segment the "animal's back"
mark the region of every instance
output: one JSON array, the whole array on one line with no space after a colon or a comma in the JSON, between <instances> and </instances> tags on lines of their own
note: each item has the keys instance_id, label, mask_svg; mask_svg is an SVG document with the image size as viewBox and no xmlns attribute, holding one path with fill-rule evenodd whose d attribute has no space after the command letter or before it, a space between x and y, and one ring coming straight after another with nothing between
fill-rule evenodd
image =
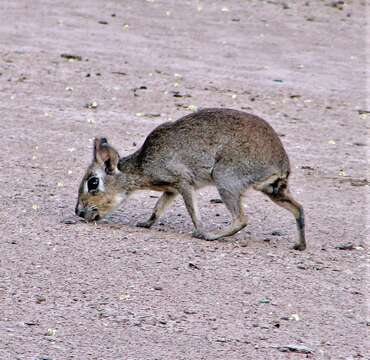
<instances>
[{"instance_id":1,"label":"animal's back","mask_svg":"<svg viewBox=\"0 0 370 360\"><path fill-rule=\"evenodd\" d=\"M204 109L195 113L187 115L176 121L163 124L149 134L138 154L143 167L147 169L155 167L166 167L169 172L178 170L180 174L183 170L190 176L194 177L195 181L206 182L210 179L215 163L224 162L229 169L233 169L241 176L253 175L253 181L258 181L274 172L280 173L289 173L289 161L286 153L278 136L268 123L256 116L240 111L228 109Z\"/></svg>"}]
</instances>

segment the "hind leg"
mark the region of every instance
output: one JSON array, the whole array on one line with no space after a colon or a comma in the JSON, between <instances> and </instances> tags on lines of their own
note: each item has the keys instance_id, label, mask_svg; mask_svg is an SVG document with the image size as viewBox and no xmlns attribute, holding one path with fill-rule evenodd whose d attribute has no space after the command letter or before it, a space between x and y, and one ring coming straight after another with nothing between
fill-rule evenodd
<instances>
[{"instance_id":1,"label":"hind leg","mask_svg":"<svg viewBox=\"0 0 370 360\"><path fill-rule=\"evenodd\" d=\"M208 240L214 240L233 235L243 229L247 224L247 219L244 213L242 205L242 195L246 187L237 178L237 176L233 176L227 169L223 168L222 164L220 164L213 170L213 179L222 200L232 217L232 221L230 225L219 231L206 234Z\"/></svg>"},{"instance_id":2,"label":"hind leg","mask_svg":"<svg viewBox=\"0 0 370 360\"><path fill-rule=\"evenodd\" d=\"M247 219L243 211L242 202L242 197L240 192L236 192L236 193L224 188L218 188L219 194L225 205L229 211L232 217L232 223L225 228L217 232L208 234L209 240L214 240L233 235L243 229L247 224Z\"/></svg>"},{"instance_id":3,"label":"hind leg","mask_svg":"<svg viewBox=\"0 0 370 360\"><path fill-rule=\"evenodd\" d=\"M270 199L278 205L286 209L291 212L294 216L296 220L297 227L299 235L299 241L292 247L296 250L306 250L305 230L304 211L302 206L294 199L290 193L288 188L286 179L278 179L273 183L268 185L260 190L264 193L269 196Z\"/></svg>"},{"instance_id":4,"label":"hind leg","mask_svg":"<svg viewBox=\"0 0 370 360\"><path fill-rule=\"evenodd\" d=\"M239 231L246 226L247 222L242 210L240 193L235 193L223 188L218 187L219 192L222 199L228 209L231 212L233 221L231 225L225 229L221 230L220 232L210 233L204 231L201 220L194 191L194 189L190 186L186 186L182 185L178 190L182 196L187 209L192 219L195 228L193 232L194 237L210 241L222 238L223 237L232 235Z\"/></svg>"}]
</instances>

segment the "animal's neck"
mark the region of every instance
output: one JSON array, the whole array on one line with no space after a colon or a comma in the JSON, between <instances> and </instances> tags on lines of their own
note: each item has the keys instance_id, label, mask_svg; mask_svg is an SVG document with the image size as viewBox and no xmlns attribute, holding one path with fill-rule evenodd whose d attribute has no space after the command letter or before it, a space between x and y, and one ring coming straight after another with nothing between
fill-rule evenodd
<instances>
[{"instance_id":1,"label":"animal's neck","mask_svg":"<svg viewBox=\"0 0 370 360\"><path fill-rule=\"evenodd\" d=\"M144 174L140 166L137 157L135 153L128 156L120 158L118 165L118 168L121 173L125 183L125 186L129 187L130 191L134 191L142 189L145 189L149 187L149 182L147 178Z\"/></svg>"}]
</instances>

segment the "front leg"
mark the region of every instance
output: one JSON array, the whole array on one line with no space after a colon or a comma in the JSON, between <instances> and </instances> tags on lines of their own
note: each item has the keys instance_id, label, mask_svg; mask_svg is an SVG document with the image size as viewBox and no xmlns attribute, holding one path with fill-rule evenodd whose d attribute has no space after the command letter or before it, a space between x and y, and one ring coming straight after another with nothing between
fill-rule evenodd
<instances>
[{"instance_id":1,"label":"front leg","mask_svg":"<svg viewBox=\"0 0 370 360\"><path fill-rule=\"evenodd\" d=\"M201 219L198 207L196 198L194 193L194 189L190 185L182 186L179 190L184 200L185 205L189 214L190 215L195 228L192 235L197 238L209 240L208 235L202 231Z\"/></svg>"},{"instance_id":2,"label":"front leg","mask_svg":"<svg viewBox=\"0 0 370 360\"><path fill-rule=\"evenodd\" d=\"M155 222L163 213L166 208L171 204L176 197L178 195L174 192L165 191L158 200L153 210L152 214L148 220L144 222L140 222L136 225L139 227L150 228Z\"/></svg>"}]
</instances>

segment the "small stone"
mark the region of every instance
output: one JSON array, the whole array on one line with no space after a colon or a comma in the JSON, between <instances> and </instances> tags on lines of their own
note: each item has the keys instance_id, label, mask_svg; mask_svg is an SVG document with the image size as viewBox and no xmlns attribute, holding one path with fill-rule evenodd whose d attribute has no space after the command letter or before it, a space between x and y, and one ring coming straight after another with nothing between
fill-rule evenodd
<instances>
[{"instance_id":1,"label":"small stone","mask_svg":"<svg viewBox=\"0 0 370 360\"><path fill-rule=\"evenodd\" d=\"M343 10L345 3L343 0L338 0L340 1L335 1L331 2L330 6L339 10Z\"/></svg>"},{"instance_id":2,"label":"small stone","mask_svg":"<svg viewBox=\"0 0 370 360\"><path fill-rule=\"evenodd\" d=\"M294 352L306 354L310 354L314 352L313 350L303 345L295 344L292 344L288 345L277 347L278 350L282 352Z\"/></svg>"},{"instance_id":3,"label":"small stone","mask_svg":"<svg viewBox=\"0 0 370 360\"><path fill-rule=\"evenodd\" d=\"M299 321L300 319L299 315L297 314L292 314L291 316L290 314L289 320L292 321Z\"/></svg>"},{"instance_id":4,"label":"small stone","mask_svg":"<svg viewBox=\"0 0 370 360\"><path fill-rule=\"evenodd\" d=\"M189 268L194 269L195 269L199 270L200 268L195 264L191 262L189 262Z\"/></svg>"},{"instance_id":5,"label":"small stone","mask_svg":"<svg viewBox=\"0 0 370 360\"><path fill-rule=\"evenodd\" d=\"M189 309L185 309L184 312L185 314L190 315L196 314L198 312Z\"/></svg>"},{"instance_id":6,"label":"small stone","mask_svg":"<svg viewBox=\"0 0 370 360\"><path fill-rule=\"evenodd\" d=\"M335 245L335 249L342 250L354 250L355 247L353 243L343 243L345 244L340 244L336 246Z\"/></svg>"},{"instance_id":7,"label":"small stone","mask_svg":"<svg viewBox=\"0 0 370 360\"><path fill-rule=\"evenodd\" d=\"M63 54L59 55L63 58L68 60L69 61L82 61L82 57L78 55L70 54L63 53Z\"/></svg>"},{"instance_id":8,"label":"small stone","mask_svg":"<svg viewBox=\"0 0 370 360\"><path fill-rule=\"evenodd\" d=\"M162 291L163 289L163 287L159 286L154 286L153 289L158 291Z\"/></svg>"},{"instance_id":9,"label":"small stone","mask_svg":"<svg viewBox=\"0 0 370 360\"><path fill-rule=\"evenodd\" d=\"M186 108L188 108L188 110L195 112L198 110L198 107L194 105L190 104L192 105L190 105Z\"/></svg>"},{"instance_id":10,"label":"small stone","mask_svg":"<svg viewBox=\"0 0 370 360\"><path fill-rule=\"evenodd\" d=\"M46 302L46 297L45 297L41 295L37 295L36 298L36 303L38 304L42 304L40 303Z\"/></svg>"},{"instance_id":11,"label":"small stone","mask_svg":"<svg viewBox=\"0 0 370 360\"><path fill-rule=\"evenodd\" d=\"M270 304L271 301L269 299L265 298L262 299L258 302L261 304Z\"/></svg>"},{"instance_id":12,"label":"small stone","mask_svg":"<svg viewBox=\"0 0 370 360\"><path fill-rule=\"evenodd\" d=\"M219 338L214 341L218 342L225 343L227 342L227 339L225 338Z\"/></svg>"},{"instance_id":13,"label":"small stone","mask_svg":"<svg viewBox=\"0 0 370 360\"><path fill-rule=\"evenodd\" d=\"M39 322L35 321L28 321L24 322L25 325L30 326L35 326L39 325Z\"/></svg>"},{"instance_id":14,"label":"small stone","mask_svg":"<svg viewBox=\"0 0 370 360\"><path fill-rule=\"evenodd\" d=\"M282 236L282 235L281 231L277 230L275 230L271 232L271 235L276 236Z\"/></svg>"},{"instance_id":15,"label":"small stone","mask_svg":"<svg viewBox=\"0 0 370 360\"><path fill-rule=\"evenodd\" d=\"M54 329L49 328L48 330L47 328L47 331L45 335L47 336L54 337L56 336L57 331Z\"/></svg>"},{"instance_id":16,"label":"small stone","mask_svg":"<svg viewBox=\"0 0 370 360\"><path fill-rule=\"evenodd\" d=\"M370 185L370 181L366 179L351 179L350 181L350 185L353 186L363 186Z\"/></svg>"},{"instance_id":17,"label":"small stone","mask_svg":"<svg viewBox=\"0 0 370 360\"><path fill-rule=\"evenodd\" d=\"M85 107L89 109L95 109L99 106L98 105L96 101L91 101L93 102L86 103Z\"/></svg>"}]
</instances>

